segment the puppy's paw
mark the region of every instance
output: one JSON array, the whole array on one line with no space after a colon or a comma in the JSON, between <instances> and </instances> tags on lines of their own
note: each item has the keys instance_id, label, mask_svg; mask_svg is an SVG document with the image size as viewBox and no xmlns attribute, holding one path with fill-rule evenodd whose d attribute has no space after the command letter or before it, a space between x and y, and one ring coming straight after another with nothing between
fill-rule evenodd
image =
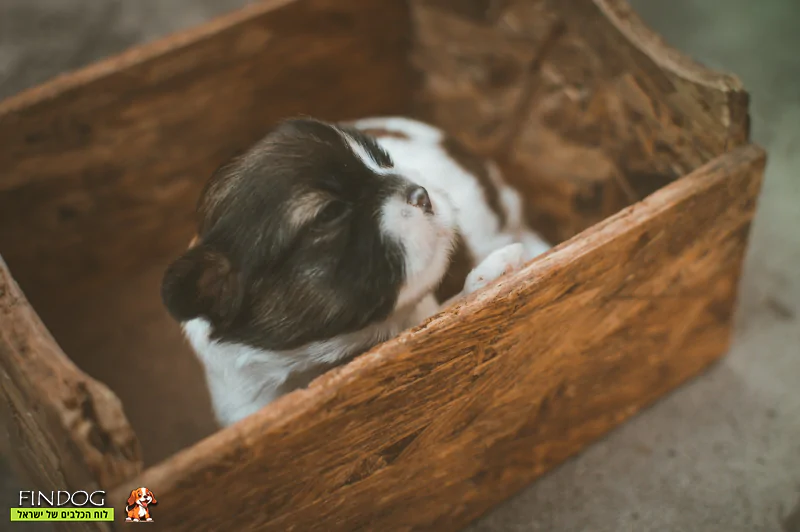
<instances>
[{"instance_id":1,"label":"puppy's paw","mask_svg":"<svg viewBox=\"0 0 800 532\"><path fill-rule=\"evenodd\" d=\"M466 279L464 289L464 294L470 294L488 285L502 276L519 270L525 264L525 249L523 245L519 243L515 243L496 250L490 254L477 266L470 273Z\"/></svg>"}]
</instances>

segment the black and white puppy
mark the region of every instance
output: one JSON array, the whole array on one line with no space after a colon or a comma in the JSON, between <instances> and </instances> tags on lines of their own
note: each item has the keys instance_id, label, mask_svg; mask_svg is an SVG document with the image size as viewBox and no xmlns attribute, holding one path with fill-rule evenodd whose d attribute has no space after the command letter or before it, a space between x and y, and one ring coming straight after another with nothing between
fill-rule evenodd
<instances>
[{"instance_id":1,"label":"black and white puppy","mask_svg":"<svg viewBox=\"0 0 800 532\"><path fill-rule=\"evenodd\" d=\"M346 124L331 124L311 119L294 119L283 122L246 153L219 169L208 183L198 204L199 229L189 249L169 267L163 279L162 296L168 311L178 320L204 368L218 422L226 426L252 413L284 393L305 385L324 371L424 320L455 298L478 289L550 248L546 243L524 225L519 194L502 182L498 167L475 156L439 129L407 118L370 118Z\"/></svg>"}]
</instances>

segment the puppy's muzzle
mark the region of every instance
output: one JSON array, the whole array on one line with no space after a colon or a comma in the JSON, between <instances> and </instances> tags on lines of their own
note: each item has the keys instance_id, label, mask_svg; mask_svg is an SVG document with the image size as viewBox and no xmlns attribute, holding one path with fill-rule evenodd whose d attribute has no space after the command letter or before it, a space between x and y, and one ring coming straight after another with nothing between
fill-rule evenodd
<instances>
[{"instance_id":1,"label":"puppy's muzzle","mask_svg":"<svg viewBox=\"0 0 800 532\"><path fill-rule=\"evenodd\" d=\"M425 213L430 215L434 214L430 198L425 188L420 186L415 185L410 188L407 193L407 203L421 209Z\"/></svg>"}]
</instances>

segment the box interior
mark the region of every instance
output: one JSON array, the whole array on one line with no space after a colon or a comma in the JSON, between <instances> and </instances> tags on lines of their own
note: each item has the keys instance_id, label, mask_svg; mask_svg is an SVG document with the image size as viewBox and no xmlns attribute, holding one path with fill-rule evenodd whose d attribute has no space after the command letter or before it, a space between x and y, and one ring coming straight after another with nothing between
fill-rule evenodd
<instances>
[{"instance_id":1,"label":"box interior","mask_svg":"<svg viewBox=\"0 0 800 532\"><path fill-rule=\"evenodd\" d=\"M408 13L402 1L357 10L349 1L315 0L292 2L264 2L185 33L131 51L74 74L0 104L0 166L11 170L0 186L0 252L22 290L65 353L86 373L109 386L120 398L126 414L141 443L145 465L156 463L216 430L201 368L160 301L160 279L169 261L178 256L195 233L194 209L202 186L217 166L262 137L277 120L301 114L336 120L409 111L411 78L407 68ZM11 115L15 124L1 117Z\"/></svg>"},{"instance_id":2,"label":"box interior","mask_svg":"<svg viewBox=\"0 0 800 532\"><path fill-rule=\"evenodd\" d=\"M65 352L90 375L107 384L118 395L142 444L146 465L159 461L216 430L201 369L158 297L161 276L168 262L180 253L194 233L193 212L198 193L214 167L264 134L277 119L301 113L331 120L393 114L418 116L443 127L481 154L494 156L526 197L529 222L557 244L711 158L711 151L679 157L646 157L655 148L651 113L632 110L650 87L616 63L612 69L598 57L620 33L608 25L588 32L584 18L600 13L568 15L542 2L511 3L507 15L525 21L536 15L525 39L503 33L499 22L475 21L446 2L412 2L409 13L405 2L391 2L377 10L359 12L341 2L297 1L274 11L231 21L194 47L191 63L182 47L148 63L131 61L124 76L97 76L91 83L19 113L24 149L6 149L1 156L31 180L0 186L0 236L0 251L35 309ZM308 29L287 29L293 17L302 17ZM317 53L305 49L311 31L319 45ZM261 72L280 60L285 66L269 75ZM159 151L142 160L135 149ZM641 117L636 127L628 119L634 111ZM343 60L369 51L365 60ZM145 86L130 92L130 79ZM213 58L233 49L233 58ZM163 52L148 48L155 58Z\"/></svg>"}]
</instances>

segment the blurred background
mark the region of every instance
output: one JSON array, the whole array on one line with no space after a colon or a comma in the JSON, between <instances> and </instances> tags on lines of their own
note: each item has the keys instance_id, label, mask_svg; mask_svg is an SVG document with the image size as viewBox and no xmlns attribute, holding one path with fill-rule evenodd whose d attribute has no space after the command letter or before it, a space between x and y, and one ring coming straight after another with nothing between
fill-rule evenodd
<instances>
[{"instance_id":1,"label":"blurred background","mask_svg":"<svg viewBox=\"0 0 800 532\"><path fill-rule=\"evenodd\" d=\"M796 0L632 0L632 5L670 44L711 67L737 73L751 94L752 135L769 153L769 163L743 279L733 347L727 358L701 377L683 387L533 485L470 527L470 531L643 531L800 532L800 234L800 2ZM0 0L0 99L127 48L203 22L212 17L248 4L247 0ZM20 488L4 463L0 464L0 507L7 508ZM10 524L0 517L0 530Z\"/></svg>"}]
</instances>

